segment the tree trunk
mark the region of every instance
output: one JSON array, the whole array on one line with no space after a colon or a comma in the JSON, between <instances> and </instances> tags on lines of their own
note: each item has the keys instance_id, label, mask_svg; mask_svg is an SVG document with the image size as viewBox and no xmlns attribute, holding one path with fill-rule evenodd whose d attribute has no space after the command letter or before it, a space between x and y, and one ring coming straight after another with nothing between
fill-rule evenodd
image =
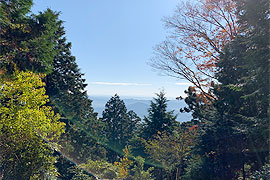
<instances>
[{"instance_id":1,"label":"tree trunk","mask_svg":"<svg viewBox=\"0 0 270 180\"><path fill-rule=\"evenodd\" d=\"M245 165L244 167L245 163L243 163L242 172L243 180L246 180L245 167Z\"/></svg>"},{"instance_id":2,"label":"tree trunk","mask_svg":"<svg viewBox=\"0 0 270 180\"><path fill-rule=\"evenodd\" d=\"M178 174L179 168L177 168L176 171L176 180L178 180Z\"/></svg>"},{"instance_id":3,"label":"tree trunk","mask_svg":"<svg viewBox=\"0 0 270 180\"><path fill-rule=\"evenodd\" d=\"M178 167L176 170L176 180L180 180L181 167Z\"/></svg>"}]
</instances>

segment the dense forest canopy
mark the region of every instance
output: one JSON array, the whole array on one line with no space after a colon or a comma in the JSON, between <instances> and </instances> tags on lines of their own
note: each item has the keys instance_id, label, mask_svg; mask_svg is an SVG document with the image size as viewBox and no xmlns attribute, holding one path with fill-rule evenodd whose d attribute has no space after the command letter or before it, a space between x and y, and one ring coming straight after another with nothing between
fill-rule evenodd
<instances>
[{"instance_id":1,"label":"dense forest canopy","mask_svg":"<svg viewBox=\"0 0 270 180\"><path fill-rule=\"evenodd\" d=\"M270 179L270 150L269 93L270 25L269 0L197 0L180 3L173 15L164 19L166 27L172 30L169 38L157 46L151 65L165 74L190 81L192 85L185 91L186 97L177 97L184 100L187 106L178 111L192 113L192 120L178 122L173 111L168 111L168 100L164 91L158 92L151 102L146 116L142 119L133 111L128 111L126 105L117 93L109 99L101 116L95 112L86 90L87 84L71 51L71 43L67 41L64 23L59 17L60 12L49 9L34 15L31 11L33 0L0 0L0 45L0 175L0 180L12 180L47 179L72 180L87 179L156 180L261 180Z\"/></svg>"}]
</instances>

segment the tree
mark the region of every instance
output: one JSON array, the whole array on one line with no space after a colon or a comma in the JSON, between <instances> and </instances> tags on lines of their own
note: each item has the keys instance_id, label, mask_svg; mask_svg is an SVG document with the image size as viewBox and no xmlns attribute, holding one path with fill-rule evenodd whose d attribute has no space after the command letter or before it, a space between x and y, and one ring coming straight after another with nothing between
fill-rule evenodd
<instances>
[{"instance_id":1,"label":"tree","mask_svg":"<svg viewBox=\"0 0 270 180\"><path fill-rule=\"evenodd\" d=\"M94 174L96 177L101 178L113 179L118 178L118 174L120 170L118 166L117 166L112 163L110 163L104 160L98 160L94 161L89 159L86 163L81 164L80 163L79 168L87 169L86 170Z\"/></svg>"},{"instance_id":2,"label":"tree","mask_svg":"<svg viewBox=\"0 0 270 180\"><path fill-rule=\"evenodd\" d=\"M182 178L182 179L187 180L196 180L209 179L213 179L209 175L207 171L203 170L202 171L203 167L202 165L203 163L201 156L200 156L196 154L195 156L193 152L192 155L188 158L185 166L184 171Z\"/></svg>"},{"instance_id":3,"label":"tree","mask_svg":"<svg viewBox=\"0 0 270 180\"><path fill-rule=\"evenodd\" d=\"M59 142L62 146L61 150L67 157L72 157L73 161L81 163L85 163L88 158L95 160L105 157L105 149L101 146L103 139L101 135L102 129L102 124L98 120L97 115L92 106L92 102L88 97L86 89L85 89L87 85L79 68L76 62L76 58L71 54L71 43L67 41L64 27L63 26L63 21L58 19L59 13L55 13L56 16L57 28L54 35L56 39L55 42L54 49L57 53L53 58L53 65L52 72L47 75L44 79L46 86L46 93L50 98L50 105L55 109L53 110L61 114L61 121L66 123L66 133L62 135ZM57 163L57 167L64 173L64 172L68 173L66 169L61 167L69 166L68 161L60 161L67 164L61 164Z\"/></svg>"},{"instance_id":4,"label":"tree","mask_svg":"<svg viewBox=\"0 0 270 180\"><path fill-rule=\"evenodd\" d=\"M83 75L80 71L76 62L76 58L71 54L71 43L66 40L64 27L63 26L63 21L57 19L57 24L58 28L55 33L56 39L55 49L58 53L53 57L53 68L51 73L47 75L45 79L46 85L46 93L49 95L52 102L56 107L61 114L64 114L65 117L71 119L77 116L77 118L81 119L89 117L94 114L91 105L92 101L88 99L87 93L85 89L87 85L85 82L86 81L83 77Z\"/></svg>"},{"instance_id":5,"label":"tree","mask_svg":"<svg viewBox=\"0 0 270 180\"><path fill-rule=\"evenodd\" d=\"M195 139L197 130L197 126L196 125L191 127L187 130L174 131L174 133L169 135L167 135L166 131L159 133L153 137L153 139L144 142L146 149L147 152L150 156L152 160L161 164L161 165L168 173L167 179L170 180L170 179L174 179L179 180L180 178L182 167L183 167L184 159L188 157L191 152L191 148L195 145ZM175 172L175 175L172 173Z\"/></svg>"},{"instance_id":6,"label":"tree","mask_svg":"<svg viewBox=\"0 0 270 180\"><path fill-rule=\"evenodd\" d=\"M71 180L93 180L94 179L92 176L92 178L84 173L81 169L77 168L73 171L75 171L75 175L73 176Z\"/></svg>"},{"instance_id":7,"label":"tree","mask_svg":"<svg viewBox=\"0 0 270 180\"><path fill-rule=\"evenodd\" d=\"M124 155L119 161L119 162L110 163L103 160L91 161L93 160L88 160L88 162L84 164L81 164L80 167L81 167L88 170L94 174L96 176L102 178L106 178L115 179L115 178L119 179L123 179L127 177L128 175L130 166L133 164L133 161L129 159L129 155L130 156L128 147L126 146L123 150Z\"/></svg>"},{"instance_id":8,"label":"tree","mask_svg":"<svg viewBox=\"0 0 270 180\"><path fill-rule=\"evenodd\" d=\"M201 96L197 95L195 89L190 88L185 92L189 95L185 100L189 107L184 109L193 111L193 121L199 126L197 142L198 143L193 150L193 158L190 158L187 163L186 174L183 176L188 179L194 176L189 172L193 172L201 175L199 179L218 179L222 180L229 179L235 179L241 172L244 162L250 158L249 153L246 148L247 139L245 129L247 124L244 119L235 112L229 111L230 107L227 103L233 99L237 100L237 94L228 93L230 96L227 101L222 98L221 94L213 93L219 98L210 104L205 104L200 100Z\"/></svg>"},{"instance_id":9,"label":"tree","mask_svg":"<svg viewBox=\"0 0 270 180\"><path fill-rule=\"evenodd\" d=\"M127 110L124 101L120 99L120 97L116 94L106 103L105 108L104 112L103 110L101 121L104 122L105 126L104 134L108 141L107 146L116 152L111 152L110 155L112 157L108 157L111 162L117 161L119 159L119 155L124 146L128 144L129 140L133 137L137 127L137 124L140 120L140 118L132 111L127 112Z\"/></svg>"},{"instance_id":10,"label":"tree","mask_svg":"<svg viewBox=\"0 0 270 180\"><path fill-rule=\"evenodd\" d=\"M75 162L84 162L89 158L96 160L105 157L105 149L101 146L103 139L101 135L102 125L97 117L97 113L95 113L91 104L92 102L88 97L85 88L87 85L83 76L79 69L75 58L70 52L71 43L66 42L65 31L63 25L63 21L59 20L59 13L49 9L37 15L31 14L30 10L32 5L32 0L2 0L0 5L1 19L1 28L0 32L1 37L0 64L0 74L10 74L18 69L21 70L28 70L36 72L44 72L48 74L43 80L46 82L46 94L50 96L50 101L46 104L52 106L54 111L61 114L61 122L66 123L66 133L61 135L59 142L63 147L59 150L67 156L72 158ZM67 173L65 167L74 166L66 159L68 161L60 161L56 165L60 172ZM68 179L72 174L67 175Z\"/></svg>"},{"instance_id":11,"label":"tree","mask_svg":"<svg viewBox=\"0 0 270 180\"><path fill-rule=\"evenodd\" d=\"M54 48L55 42L56 40L55 33L57 29L57 14L50 10L49 9L44 12L37 15L33 14L29 15L31 7L33 3L32 0L1 0L0 8L1 16L1 28L0 32L1 38L0 45L1 43L0 56L0 67L1 73L8 73L12 74L15 69L22 70L31 70L31 71L47 73L52 71L53 66L53 58L57 52Z\"/></svg>"},{"instance_id":12,"label":"tree","mask_svg":"<svg viewBox=\"0 0 270 180\"><path fill-rule=\"evenodd\" d=\"M145 159L139 156L138 156L134 158L134 165L132 169L130 171L129 175L124 179L129 180L153 180L153 174L152 176L151 172L155 168L151 167L146 170L145 169L144 167Z\"/></svg>"},{"instance_id":13,"label":"tree","mask_svg":"<svg viewBox=\"0 0 270 180\"><path fill-rule=\"evenodd\" d=\"M206 171L208 175L207 179L236 179L240 177L243 179L249 178L249 172L257 170L265 164L269 155L269 70L269 26L269 1L238 0L237 3L238 7L239 29L239 33L236 38L225 47L221 56L217 64L217 71L216 76L220 84L215 86L213 93L217 98L211 105L197 103L196 94L190 93L187 99L190 108L195 113L194 117L200 121L200 129L204 129L200 133L200 139L198 147L198 152L202 159L202 171Z\"/></svg>"},{"instance_id":14,"label":"tree","mask_svg":"<svg viewBox=\"0 0 270 180\"><path fill-rule=\"evenodd\" d=\"M59 114L54 114L51 107L45 105L48 101L48 96L45 95L44 83L41 81L40 76L30 72L16 72L10 79L6 78L1 78L0 101L0 143L1 147L0 152L1 159L0 157L1 168L4 175L4 179L19 179L40 178L48 176L54 176L58 174L54 166L55 159L52 155L54 146L51 142L56 140L64 131L63 129L65 124L59 121Z\"/></svg>"},{"instance_id":15,"label":"tree","mask_svg":"<svg viewBox=\"0 0 270 180\"><path fill-rule=\"evenodd\" d=\"M166 99L164 91L159 93L160 94L156 94L158 98L154 98L154 101L151 101L151 104L149 109L148 110L148 117L144 118L145 123L142 134L142 137L146 139L146 140L150 139L153 135L155 135L159 132L161 132L165 131L169 134L173 132L174 127L176 124L176 117L178 116L175 116L173 111L167 112L167 104L168 100Z\"/></svg>"},{"instance_id":16,"label":"tree","mask_svg":"<svg viewBox=\"0 0 270 180\"><path fill-rule=\"evenodd\" d=\"M205 97L209 100L214 98L208 90L212 83L216 81L215 75L216 69L216 63L219 59L219 55L221 55L224 47L229 42L234 39L238 32L238 28L236 12L237 12L235 0L197 0L192 2L188 1L178 6L175 12L174 16L164 19L166 27L172 29L171 36L155 48L156 55L153 59L152 66L157 69L161 70L167 75L187 80L193 84L201 93Z\"/></svg>"},{"instance_id":17,"label":"tree","mask_svg":"<svg viewBox=\"0 0 270 180\"><path fill-rule=\"evenodd\" d=\"M117 179L132 180L153 180L151 177L151 172L154 168L148 168L145 172L144 167L144 160L142 157L138 156L139 157L133 157L130 153L129 148L127 145L123 150L124 154L122 158L120 158L119 162L110 163L103 160L99 160L95 161L89 160L85 163L78 166L82 168L83 168L93 173L96 177L103 178ZM81 171L79 171L78 175L81 175ZM130 160L133 159L135 160Z\"/></svg>"},{"instance_id":18,"label":"tree","mask_svg":"<svg viewBox=\"0 0 270 180\"><path fill-rule=\"evenodd\" d=\"M269 98L270 94L269 85L269 73L270 65L269 61L270 55L269 50L269 43L268 39L270 38L269 21L269 1L261 0L258 1L244 0L237 1L239 14L240 33L234 41L229 44L225 50L224 54L217 65L219 69L217 76L222 85L217 93L228 107L228 113L237 115L243 122L237 128L242 129L245 135L246 141L245 148L246 150L244 164L250 164L253 171L263 166L269 153L269 134L270 130L269 121ZM243 174L245 175L243 166Z\"/></svg>"},{"instance_id":19,"label":"tree","mask_svg":"<svg viewBox=\"0 0 270 180\"><path fill-rule=\"evenodd\" d=\"M268 164L267 164L260 169L259 170L254 172L251 177L252 180L270 179L268 178L270 178L270 173L269 175L270 169L270 165Z\"/></svg>"}]
</instances>

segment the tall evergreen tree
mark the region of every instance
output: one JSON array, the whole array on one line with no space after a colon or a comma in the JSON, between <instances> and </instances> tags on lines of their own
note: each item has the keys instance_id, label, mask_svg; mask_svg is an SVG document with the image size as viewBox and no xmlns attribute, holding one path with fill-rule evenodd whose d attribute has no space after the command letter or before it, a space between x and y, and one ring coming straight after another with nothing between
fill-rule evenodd
<instances>
[{"instance_id":1,"label":"tall evergreen tree","mask_svg":"<svg viewBox=\"0 0 270 180\"><path fill-rule=\"evenodd\" d=\"M0 18L1 27L0 34L1 38L0 42L1 46L0 52L1 56L0 67L1 73L12 73L14 69L25 70L29 70L37 72L43 72L47 73L52 71L53 66L53 58L57 52L54 48L55 47L56 39L55 33L58 27L57 22L58 15L56 13L49 9L44 12L41 12L37 15L33 14L29 15L31 7L33 3L32 0L1 0L0 3L1 20Z\"/></svg>"},{"instance_id":2,"label":"tall evergreen tree","mask_svg":"<svg viewBox=\"0 0 270 180\"><path fill-rule=\"evenodd\" d=\"M217 85L214 89L214 94L218 99L210 105L201 105L193 106L199 99L194 98L194 94L190 94L186 101L190 106L194 108L194 117L201 121L201 134L198 148L202 159L202 164L201 171L207 172L205 179L236 179L240 176L245 180L248 176L246 165L250 167L249 171L253 171L263 166L267 161L269 153L269 59L270 55L269 42L269 1L261 0L257 1L247 0L237 0L239 14L240 34L231 42L227 46L217 65L219 71L215 74L221 84Z\"/></svg>"},{"instance_id":3,"label":"tall evergreen tree","mask_svg":"<svg viewBox=\"0 0 270 180\"><path fill-rule=\"evenodd\" d=\"M76 58L71 54L71 43L66 41L65 30L63 26L63 21L59 20L58 23L58 29L55 34L57 37L55 49L58 52L54 58L53 62L54 66L51 73L46 76L44 80L46 83L46 92L49 96L51 101L51 106L62 115L61 120L67 124L66 129L66 133L61 137L60 142L62 146L62 151L69 157L76 162L85 163L89 159L96 160L101 158L105 158L105 149L101 146L102 136L101 137L102 126L92 106L92 100L89 99L85 89L87 85L79 68L76 62ZM58 163L60 169L62 165ZM61 169L61 171L65 171L67 169Z\"/></svg>"},{"instance_id":4,"label":"tall evergreen tree","mask_svg":"<svg viewBox=\"0 0 270 180\"><path fill-rule=\"evenodd\" d=\"M93 109L91 106L91 102L88 98L85 88L87 85L83 76L83 75L80 71L76 62L76 58L71 54L71 43L66 41L65 35L65 31L63 25L63 21L58 21L58 29L56 32L57 38L55 50L58 52L53 61L54 66L52 72L47 76L45 80L47 93L60 112L66 116L64 117L74 118L72 117L77 116L80 118L84 118L88 115L93 114Z\"/></svg>"},{"instance_id":5,"label":"tall evergreen tree","mask_svg":"<svg viewBox=\"0 0 270 180\"><path fill-rule=\"evenodd\" d=\"M50 99L49 105L53 106L55 111L61 113L61 121L66 123L66 133L60 137L60 142L63 148L62 151L76 162L83 162L89 158L94 159L104 158L105 154L105 149L101 147L99 142L101 141L100 130L101 126L91 104L92 102L88 97L85 88L86 87L85 80L76 63L75 57L70 54L71 43L66 42L65 33L62 20L58 20L59 14L49 9L44 12L41 12L37 15L31 14L30 10L33 3L32 0L1 0L0 9L1 14L0 17L1 28L0 33L1 37L0 62L0 74L11 74L15 69L46 73L49 75L44 80L46 83L46 92ZM58 168L61 168L61 164L58 163Z\"/></svg>"},{"instance_id":6,"label":"tall evergreen tree","mask_svg":"<svg viewBox=\"0 0 270 180\"><path fill-rule=\"evenodd\" d=\"M221 98L224 104L227 104L228 113L236 115L241 122L241 124L235 128L241 129L245 136L245 152L244 157L246 157L245 163L250 164L253 170L260 168L267 160L266 158L269 154L269 134L270 130L269 123L270 110L269 108L270 88L269 90L270 65L269 61L270 57L270 30L269 26L270 20L269 1L265 0L251 1L253 0L238 0L240 30L241 34L232 42L228 45L223 56L221 56L221 61L217 64L220 70L217 74L218 79L222 84L221 91L217 91L217 93ZM232 74L232 78L228 78L228 74Z\"/></svg>"},{"instance_id":7,"label":"tall evergreen tree","mask_svg":"<svg viewBox=\"0 0 270 180\"><path fill-rule=\"evenodd\" d=\"M119 160L119 153L121 153L122 149L127 145L130 139L134 136L134 132L136 132L137 125L140 120L140 119L136 114L135 112L131 111L127 112L127 110L124 101L120 99L120 97L116 94L106 103L105 108L104 112L103 110L101 121L104 122L105 126L104 134L105 136L108 140L108 147L112 149L112 150L108 158L112 162Z\"/></svg>"},{"instance_id":8,"label":"tall evergreen tree","mask_svg":"<svg viewBox=\"0 0 270 180\"><path fill-rule=\"evenodd\" d=\"M173 132L174 127L176 124L176 120L177 116L175 114L174 116L174 111L171 111L167 112L167 103L168 101L166 97L164 92L159 92L161 93L157 94L157 98L154 98L154 101L151 101L151 104L149 109L148 110L149 116L144 118L145 123L142 136L146 139L148 139L155 135L159 132L163 132L165 131L169 134Z\"/></svg>"}]
</instances>

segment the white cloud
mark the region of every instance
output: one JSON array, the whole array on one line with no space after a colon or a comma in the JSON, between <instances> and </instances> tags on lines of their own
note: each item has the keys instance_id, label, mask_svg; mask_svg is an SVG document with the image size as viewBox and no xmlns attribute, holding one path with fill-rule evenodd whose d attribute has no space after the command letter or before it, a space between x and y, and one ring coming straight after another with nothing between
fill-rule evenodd
<instances>
[{"instance_id":1,"label":"white cloud","mask_svg":"<svg viewBox=\"0 0 270 180\"><path fill-rule=\"evenodd\" d=\"M175 85L186 86L192 86L194 84L190 83L186 82L187 83L183 82L179 82L181 83L175 83Z\"/></svg>"},{"instance_id":2,"label":"white cloud","mask_svg":"<svg viewBox=\"0 0 270 180\"><path fill-rule=\"evenodd\" d=\"M90 82L91 84L100 85L105 85L120 86L151 86L152 84L135 83L123 83L109 82Z\"/></svg>"}]
</instances>

